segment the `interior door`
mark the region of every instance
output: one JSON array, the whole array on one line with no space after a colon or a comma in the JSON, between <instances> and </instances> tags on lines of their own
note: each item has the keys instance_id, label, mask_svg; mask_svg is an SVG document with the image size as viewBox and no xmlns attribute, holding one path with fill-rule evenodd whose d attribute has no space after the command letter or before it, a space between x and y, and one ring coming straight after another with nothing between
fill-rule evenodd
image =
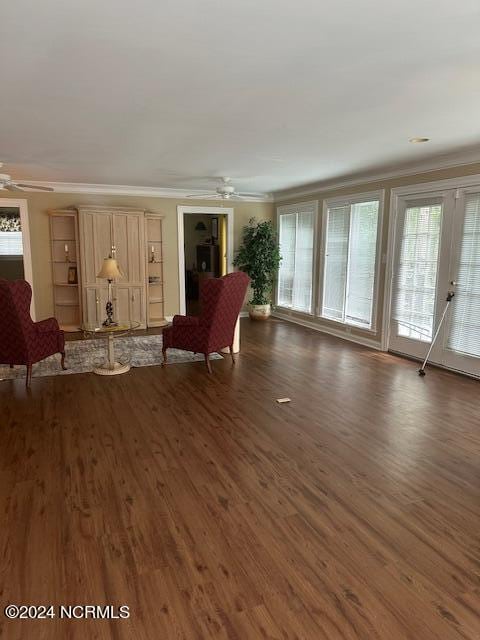
<instances>
[{"instance_id":1,"label":"interior door","mask_svg":"<svg viewBox=\"0 0 480 640\"><path fill-rule=\"evenodd\" d=\"M450 249L454 199L451 192L423 196L413 195L400 200L397 215L396 237L393 276L392 305L390 328L389 349L398 352L421 359L425 357L443 312L444 302L449 286ZM442 345L438 341L430 357L433 362L443 363Z\"/></svg>"}]
</instances>

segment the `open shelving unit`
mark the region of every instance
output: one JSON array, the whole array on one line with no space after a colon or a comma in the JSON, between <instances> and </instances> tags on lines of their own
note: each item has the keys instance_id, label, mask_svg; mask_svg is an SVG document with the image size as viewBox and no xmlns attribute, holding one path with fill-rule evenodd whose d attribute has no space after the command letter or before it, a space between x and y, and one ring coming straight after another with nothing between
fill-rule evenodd
<instances>
[{"instance_id":1,"label":"open shelving unit","mask_svg":"<svg viewBox=\"0 0 480 640\"><path fill-rule=\"evenodd\" d=\"M152 327L157 327L166 325L164 303L164 283L163 248L163 243L162 224L163 216L147 213L145 217L146 253L147 302L147 326Z\"/></svg>"},{"instance_id":2,"label":"open shelving unit","mask_svg":"<svg viewBox=\"0 0 480 640\"><path fill-rule=\"evenodd\" d=\"M81 308L80 270L78 263L79 250L78 237L78 222L76 210L68 209L64 210L49 210L50 222L51 256L54 303L54 314L61 328L67 332L74 332L80 329L82 315ZM74 268L76 272L76 283L69 282L69 274Z\"/></svg>"}]
</instances>

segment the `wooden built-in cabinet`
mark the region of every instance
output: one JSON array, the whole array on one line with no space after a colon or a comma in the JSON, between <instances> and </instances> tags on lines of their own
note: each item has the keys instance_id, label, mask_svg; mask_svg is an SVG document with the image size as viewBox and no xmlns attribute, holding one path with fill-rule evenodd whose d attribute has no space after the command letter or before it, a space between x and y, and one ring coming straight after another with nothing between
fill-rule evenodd
<instances>
[{"instance_id":1,"label":"wooden built-in cabinet","mask_svg":"<svg viewBox=\"0 0 480 640\"><path fill-rule=\"evenodd\" d=\"M98 324L106 318L105 308L108 297L108 286L105 280L97 278L105 257L115 257L124 277L113 283L112 291L114 318L118 321L137 321L141 327L165 325L164 314L163 241L162 234L162 216L141 210L119 207L81 205L75 209L51 212L52 263L53 269L56 316L66 320L74 331L83 323ZM56 287L66 286L68 271L65 247L68 235L68 264L77 266L78 284L65 295L59 293ZM61 306L62 302L73 306L67 311Z\"/></svg>"},{"instance_id":2,"label":"wooden built-in cabinet","mask_svg":"<svg viewBox=\"0 0 480 640\"><path fill-rule=\"evenodd\" d=\"M107 295L107 287L105 281L97 277L105 257L111 256L116 258L123 276L121 280L113 284L113 298L114 318L118 321L128 321L139 322L141 328L146 328L145 290L146 286L145 273L145 253L144 236L145 212L141 210L87 206L79 206L79 214L83 294L86 321L99 323L104 320Z\"/></svg>"}]
</instances>

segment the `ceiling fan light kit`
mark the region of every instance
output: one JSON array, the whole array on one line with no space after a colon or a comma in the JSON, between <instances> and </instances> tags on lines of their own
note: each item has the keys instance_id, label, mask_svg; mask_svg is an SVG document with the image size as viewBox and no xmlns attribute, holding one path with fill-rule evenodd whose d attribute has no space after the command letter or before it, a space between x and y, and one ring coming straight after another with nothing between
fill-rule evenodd
<instances>
[{"instance_id":1,"label":"ceiling fan light kit","mask_svg":"<svg viewBox=\"0 0 480 640\"><path fill-rule=\"evenodd\" d=\"M265 197L264 194L260 194L241 192L236 191L235 187L231 183L231 178L227 177L221 177L221 184L210 194L192 194L187 196L187 198L202 199L241 200L248 200L252 197L257 198Z\"/></svg>"}]
</instances>

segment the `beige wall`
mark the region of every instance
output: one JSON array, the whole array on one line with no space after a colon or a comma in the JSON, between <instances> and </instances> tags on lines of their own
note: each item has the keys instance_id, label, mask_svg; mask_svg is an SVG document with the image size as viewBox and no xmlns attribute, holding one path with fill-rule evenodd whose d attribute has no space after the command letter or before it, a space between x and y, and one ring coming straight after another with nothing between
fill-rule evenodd
<instances>
[{"instance_id":1,"label":"beige wall","mask_svg":"<svg viewBox=\"0 0 480 640\"><path fill-rule=\"evenodd\" d=\"M381 180L373 182L366 182L353 186L321 191L297 198L291 197L277 201L275 205L298 203L304 201L318 200L319 219L318 232L318 239L322 236L322 213L324 200L334 197L343 196L384 189L385 193L383 227L381 255L387 254L391 189L398 187L470 175L480 174L480 163L473 164L423 173ZM380 344L382 336L383 309L386 265L381 263L381 270L379 286L379 296L378 300L379 310L376 333L374 333L351 327L351 335L369 339ZM345 333L345 329L343 325L328 320L308 317L309 321L321 327ZM292 316L298 319L306 319L305 315L292 312Z\"/></svg>"},{"instance_id":2,"label":"beige wall","mask_svg":"<svg viewBox=\"0 0 480 640\"><path fill-rule=\"evenodd\" d=\"M53 312L53 296L50 257L50 249L48 209L63 208L80 204L88 204L137 207L164 215L164 242L166 315L173 315L179 311L178 248L177 221L177 205L195 206L219 206L218 201L177 200L168 198L83 195L30 192L10 194L4 190L0 198L27 199L30 230L36 314L38 320L51 316ZM236 250L240 244L242 228L252 216L259 220L272 219L275 206L271 203L239 202L234 201L228 204L234 208L234 245Z\"/></svg>"}]
</instances>

